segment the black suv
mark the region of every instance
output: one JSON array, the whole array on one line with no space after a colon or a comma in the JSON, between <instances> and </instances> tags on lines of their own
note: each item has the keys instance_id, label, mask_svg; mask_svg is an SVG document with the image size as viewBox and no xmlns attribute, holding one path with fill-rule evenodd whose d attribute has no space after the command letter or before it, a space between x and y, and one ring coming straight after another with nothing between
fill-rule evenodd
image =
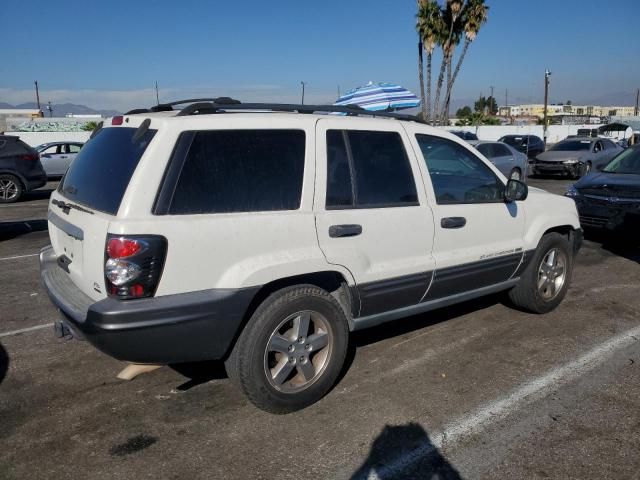
<instances>
[{"instance_id":1,"label":"black suv","mask_svg":"<svg viewBox=\"0 0 640 480\"><path fill-rule=\"evenodd\" d=\"M46 175L40 161L38 153L31 147L15 136L0 135L0 203L11 203L19 200L23 193L42 187L47 181Z\"/></svg>"},{"instance_id":2,"label":"black suv","mask_svg":"<svg viewBox=\"0 0 640 480\"><path fill-rule=\"evenodd\" d=\"M539 154L545 151L545 146L543 140L534 135L505 135L498 140L525 154L530 158L534 158Z\"/></svg>"}]
</instances>

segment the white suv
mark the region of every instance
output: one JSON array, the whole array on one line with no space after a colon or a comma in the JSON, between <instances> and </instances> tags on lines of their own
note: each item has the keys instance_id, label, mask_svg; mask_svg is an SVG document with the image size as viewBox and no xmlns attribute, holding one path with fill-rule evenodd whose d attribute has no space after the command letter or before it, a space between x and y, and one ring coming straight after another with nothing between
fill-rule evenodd
<instances>
[{"instance_id":1,"label":"white suv","mask_svg":"<svg viewBox=\"0 0 640 480\"><path fill-rule=\"evenodd\" d=\"M295 106L199 102L177 112L166 104L156 111L140 110L108 120L84 146L51 199L48 216L51 245L41 251L41 278L51 298L62 314L58 332L70 331L115 358L136 363L173 363L223 358L229 375L255 405L270 412L285 413L310 405L330 390L342 370L350 332L500 291L507 291L514 306L540 314L554 309L565 296L582 235L574 201L507 179L474 149L452 134L424 125L412 117L361 111L346 107Z\"/></svg>"}]
</instances>

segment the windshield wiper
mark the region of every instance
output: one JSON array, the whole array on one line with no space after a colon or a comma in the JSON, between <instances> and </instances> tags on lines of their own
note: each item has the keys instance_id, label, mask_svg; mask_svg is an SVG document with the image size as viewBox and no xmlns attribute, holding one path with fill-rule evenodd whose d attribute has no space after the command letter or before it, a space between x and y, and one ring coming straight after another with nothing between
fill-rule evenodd
<instances>
[{"instance_id":1,"label":"windshield wiper","mask_svg":"<svg viewBox=\"0 0 640 480\"><path fill-rule=\"evenodd\" d=\"M62 209L62 210L67 215L72 208L85 213L94 214L94 212L84 208L76 204L54 199L52 200L52 204L57 206Z\"/></svg>"}]
</instances>

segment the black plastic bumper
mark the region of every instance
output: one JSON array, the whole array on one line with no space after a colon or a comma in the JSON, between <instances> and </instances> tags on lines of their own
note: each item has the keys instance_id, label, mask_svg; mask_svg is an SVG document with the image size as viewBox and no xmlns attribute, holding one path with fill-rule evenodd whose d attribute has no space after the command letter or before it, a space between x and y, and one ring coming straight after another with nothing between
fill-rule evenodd
<instances>
[{"instance_id":1,"label":"black plastic bumper","mask_svg":"<svg viewBox=\"0 0 640 480\"><path fill-rule=\"evenodd\" d=\"M547 163L534 161L531 166L532 170L534 174L551 175L562 175L579 176L583 167L582 163L567 164L559 162L557 163Z\"/></svg>"},{"instance_id":2,"label":"black plastic bumper","mask_svg":"<svg viewBox=\"0 0 640 480\"><path fill-rule=\"evenodd\" d=\"M259 287L240 289L219 289L133 300L122 300L107 298L96 302L79 290L64 271L57 264L52 247L45 247L40 254L41 280L52 302L61 310L64 322L74 334L82 337L104 353L121 360L138 363L155 363L164 364L224 358L238 333L249 305Z\"/></svg>"}]
</instances>

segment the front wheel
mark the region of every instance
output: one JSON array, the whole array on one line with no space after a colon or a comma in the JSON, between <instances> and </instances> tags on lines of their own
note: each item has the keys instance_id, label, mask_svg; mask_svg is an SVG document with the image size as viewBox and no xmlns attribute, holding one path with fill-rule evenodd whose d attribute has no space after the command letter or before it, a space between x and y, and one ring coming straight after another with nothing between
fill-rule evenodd
<instances>
[{"instance_id":1,"label":"front wheel","mask_svg":"<svg viewBox=\"0 0 640 480\"><path fill-rule=\"evenodd\" d=\"M324 396L334 384L343 366L348 346L348 324L342 308L330 294L321 288L310 285L302 285L283 289L272 294L259 306L242 332L225 364L228 374L240 387L251 402L259 408L272 413L287 413L301 409L314 403Z\"/></svg>"},{"instance_id":2,"label":"front wheel","mask_svg":"<svg viewBox=\"0 0 640 480\"><path fill-rule=\"evenodd\" d=\"M535 252L531 261L525 270L518 283L509 293L509 298L516 306L533 313L547 313L554 309L561 303L567 292L572 274L573 264L572 251L567 236L553 232L543 236Z\"/></svg>"}]
</instances>

